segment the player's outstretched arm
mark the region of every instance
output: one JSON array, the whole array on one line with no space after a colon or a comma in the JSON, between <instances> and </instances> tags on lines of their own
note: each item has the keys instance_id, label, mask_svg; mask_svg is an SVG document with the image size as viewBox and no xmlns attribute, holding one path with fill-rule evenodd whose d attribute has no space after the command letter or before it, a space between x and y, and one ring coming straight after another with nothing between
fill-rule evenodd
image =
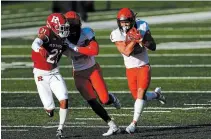
<instances>
[{"instance_id":1,"label":"player's outstretched arm","mask_svg":"<svg viewBox=\"0 0 211 139\"><path fill-rule=\"evenodd\" d=\"M94 40L91 40L88 45L84 47L80 47L78 48L78 52L85 55L92 56L98 55L99 51L99 47L98 43Z\"/></svg>"},{"instance_id":2,"label":"player's outstretched arm","mask_svg":"<svg viewBox=\"0 0 211 139\"><path fill-rule=\"evenodd\" d=\"M96 40L94 38L87 44L89 45L83 46L79 46L79 47L71 43L67 40L66 41L69 47L70 48L75 51L82 54L90 56L93 56L98 55L99 51L99 46Z\"/></svg>"}]
</instances>

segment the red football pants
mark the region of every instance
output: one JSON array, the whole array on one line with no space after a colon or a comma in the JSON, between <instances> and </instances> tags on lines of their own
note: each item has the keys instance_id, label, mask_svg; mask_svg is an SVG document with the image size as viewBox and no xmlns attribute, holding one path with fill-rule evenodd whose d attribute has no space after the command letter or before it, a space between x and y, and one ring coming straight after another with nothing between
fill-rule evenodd
<instances>
[{"instance_id":1,"label":"red football pants","mask_svg":"<svg viewBox=\"0 0 211 139\"><path fill-rule=\"evenodd\" d=\"M94 66L85 70L79 71L74 71L74 78L76 87L85 100L89 100L93 99L97 97L95 93L96 92L100 100L103 104L107 103L109 99L108 90L102 75L101 69L99 65L100 64L95 64Z\"/></svg>"},{"instance_id":2,"label":"red football pants","mask_svg":"<svg viewBox=\"0 0 211 139\"><path fill-rule=\"evenodd\" d=\"M151 70L149 65L145 65L137 68L134 68L126 69L126 74L128 81L128 85L133 97L135 98L133 99L137 99L137 94L138 88L140 88L146 90L147 90L150 84L151 78Z\"/></svg>"}]
</instances>

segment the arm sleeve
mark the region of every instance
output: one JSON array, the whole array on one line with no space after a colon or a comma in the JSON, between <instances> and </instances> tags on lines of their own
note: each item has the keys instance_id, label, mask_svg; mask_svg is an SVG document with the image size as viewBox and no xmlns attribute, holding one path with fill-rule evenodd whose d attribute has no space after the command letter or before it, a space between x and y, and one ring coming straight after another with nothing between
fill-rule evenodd
<instances>
[{"instance_id":1,"label":"arm sleeve","mask_svg":"<svg viewBox=\"0 0 211 139\"><path fill-rule=\"evenodd\" d=\"M78 47L78 52L85 55L92 56L98 55L99 51L99 47L98 43L94 40L91 40L87 46L85 47Z\"/></svg>"},{"instance_id":2,"label":"arm sleeve","mask_svg":"<svg viewBox=\"0 0 211 139\"><path fill-rule=\"evenodd\" d=\"M32 44L32 48L35 52L39 52L39 50L40 46L44 43L43 42L40 38L36 38L33 42Z\"/></svg>"}]
</instances>

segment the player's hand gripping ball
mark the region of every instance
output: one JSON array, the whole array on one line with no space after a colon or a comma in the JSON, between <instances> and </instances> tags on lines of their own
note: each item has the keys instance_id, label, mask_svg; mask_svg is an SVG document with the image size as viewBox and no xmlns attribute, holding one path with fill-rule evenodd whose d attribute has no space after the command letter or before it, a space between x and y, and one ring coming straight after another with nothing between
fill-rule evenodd
<instances>
[{"instance_id":1,"label":"player's hand gripping ball","mask_svg":"<svg viewBox=\"0 0 211 139\"><path fill-rule=\"evenodd\" d=\"M134 27L130 29L127 33L126 38L126 42L129 42L134 41L138 43L140 43L140 42L142 39L142 37L139 31Z\"/></svg>"}]
</instances>

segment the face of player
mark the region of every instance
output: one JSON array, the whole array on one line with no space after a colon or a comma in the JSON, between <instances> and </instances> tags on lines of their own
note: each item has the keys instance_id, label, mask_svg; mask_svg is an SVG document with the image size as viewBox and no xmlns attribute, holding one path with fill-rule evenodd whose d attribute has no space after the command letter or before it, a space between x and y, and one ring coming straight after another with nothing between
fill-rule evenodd
<instances>
[{"instance_id":1,"label":"face of player","mask_svg":"<svg viewBox=\"0 0 211 139\"><path fill-rule=\"evenodd\" d=\"M126 32L130 27L130 23L131 25L130 21L124 20L119 22L121 23L120 24L124 32Z\"/></svg>"}]
</instances>

